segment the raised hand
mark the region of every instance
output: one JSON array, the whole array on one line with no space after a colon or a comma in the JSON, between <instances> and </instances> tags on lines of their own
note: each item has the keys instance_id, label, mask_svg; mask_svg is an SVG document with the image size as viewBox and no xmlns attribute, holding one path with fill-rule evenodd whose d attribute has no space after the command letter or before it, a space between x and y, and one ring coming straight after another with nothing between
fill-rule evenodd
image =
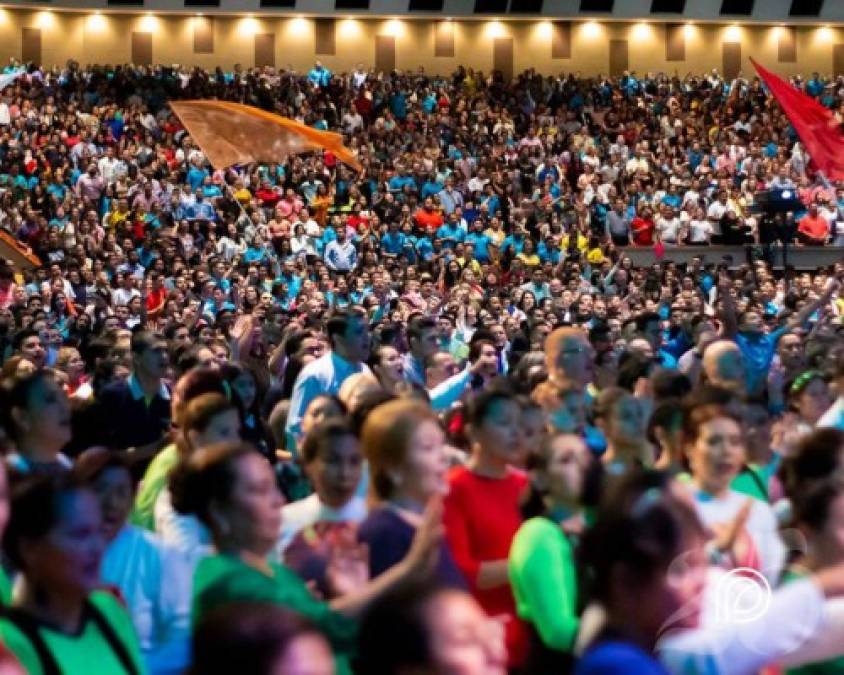
<instances>
[{"instance_id":1,"label":"raised hand","mask_svg":"<svg viewBox=\"0 0 844 675\"><path fill-rule=\"evenodd\" d=\"M339 597L359 591L369 580L369 552L367 544L357 542L352 531L340 533L331 551L331 555L326 568L326 580L333 596Z\"/></svg>"}]
</instances>

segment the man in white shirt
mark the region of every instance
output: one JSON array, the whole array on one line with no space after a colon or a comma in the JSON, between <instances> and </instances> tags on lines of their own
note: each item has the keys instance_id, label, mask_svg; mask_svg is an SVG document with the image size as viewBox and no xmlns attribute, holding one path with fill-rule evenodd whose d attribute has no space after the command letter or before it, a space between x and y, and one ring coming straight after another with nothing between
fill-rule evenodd
<instances>
[{"instance_id":1,"label":"man in white shirt","mask_svg":"<svg viewBox=\"0 0 844 675\"><path fill-rule=\"evenodd\" d=\"M721 236L721 229L720 220L728 210L727 195L726 191L719 191L718 198L709 207L707 211L707 217L712 225L712 230L714 236Z\"/></svg>"},{"instance_id":2,"label":"man in white shirt","mask_svg":"<svg viewBox=\"0 0 844 675\"><path fill-rule=\"evenodd\" d=\"M680 234L682 227L682 223L674 210L669 207L663 207L663 213L656 223L657 229L659 233L660 241L666 244L677 244L679 240Z\"/></svg>"},{"instance_id":3,"label":"man in white shirt","mask_svg":"<svg viewBox=\"0 0 844 675\"><path fill-rule=\"evenodd\" d=\"M117 167L120 162L114 155L114 149L110 145L106 150L106 154L98 161L98 168L103 180L107 183L113 182L117 177Z\"/></svg>"},{"instance_id":4,"label":"man in white shirt","mask_svg":"<svg viewBox=\"0 0 844 675\"><path fill-rule=\"evenodd\" d=\"M469 180L467 186L470 192L482 192L484 188L489 181L487 177L485 168L482 167L478 170L478 174Z\"/></svg>"},{"instance_id":5,"label":"man in white shirt","mask_svg":"<svg viewBox=\"0 0 844 675\"><path fill-rule=\"evenodd\" d=\"M361 87L366 81L367 77L367 73L364 68L362 64L358 64L352 74L352 80L354 88L357 89Z\"/></svg>"}]
</instances>

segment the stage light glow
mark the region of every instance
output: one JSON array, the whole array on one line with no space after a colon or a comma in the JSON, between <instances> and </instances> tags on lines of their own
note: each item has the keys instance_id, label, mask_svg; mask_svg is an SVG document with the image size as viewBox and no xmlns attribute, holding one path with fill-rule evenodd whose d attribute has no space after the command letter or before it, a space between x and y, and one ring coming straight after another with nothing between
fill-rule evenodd
<instances>
[{"instance_id":1,"label":"stage light glow","mask_svg":"<svg viewBox=\"0 0 844 675\"><path fill-rule=\"evenodd\" d=\"M338 26L339 32L340 35L345 38L358 37L361 33L361 27L359 22L354 19L348 18L341 21Z\"/></svg>"},{"instance_id":2,"label":"stage light glow","mask_svg":"<svg viewBox=\"0 0 844 675\"><path fill-rule=\"evenodd\" d=\"M835 36L834 32L829 26L823 26L825 27L818 28L815 34L816 39L825 42L832 42Z\"/></svg>"},{"instance_id":3,"label":"stage light glow","mask_svg":"<svg viewBox=\"0 0 844 675\"><path fill-rule=\"evenodd\" d=\"M638 41L646 41L653 38L653 30L649 24L642 22L634 25L632 29L632 38Z\"/></svg>"},{"instance_id":4,"label":"stage light glow","mask_svg":"<svg viewBox=\"0 0 844 675\"><path fill-rule=\"evenodd\" d=\"M106 18L99 13L92 14L88 17L87 26L89 30L97 32L105 29L107 24Z\"/></svg>"},{"instance_id":5,"label":"stage light glow","mask_svg":"<svg viewBox=\"0 0 844 675\"><path fill-rule=\"evenodd\" d=\"M151 14L147 14L141 19L140 23L140 27L143 31L148 32L152 32L156 31L159 26L158 18Z\"/></svg>"},{"instance_id":6,"label":"stage light glow","mask_svg":"<svg viewBox=\"0 0 844 675\"><path fill-rule=\"evenodd\" d=\"M44 29L52 27L55 23L55 17L51 11L45 10L38 13L35 18L35 24L39 29Z\"/></svg>"},{"instance_id":7,"label":"stage light glow","mask_svg":"<svg viewBox=\"0 0 844 675\"><path fill-rule=\"evenodd\" d=\"M487 22L485 28L485 33L488 38L495 38L506 37L507 32L502 22L496 20Z\"/></svg>"},{"instance_id":8,"label":"stage light glow","mask_svg":"<svg viewBox=\"0 0 844 675\"><path fill-rule=\"evenodd\" d=\"M592 21L588 21L583 24L582 27L583 34L586 38L593 39L597 38L601 35L602 31L602 26L598 22Z\"/></svg>"},{"instance_id":9,"label":"stage light glow","mask_svg":"<svg viewBox=\"0 0 844 675\"><path fill-rule=\"evenodd\" d=\"M309 23L307 19L303 17L296 17L291 19L289 24L290 28L294 33L298 33L306 31L309 27Z\"/></svg>"},{"instance_id":10,"label":"stage light glow","mask_svg":"<svg viewBox=\"0 0 844 675\"><path fill-rule=\"evenodd\" d=\"M241 19L238 25L238 32L244 36L251 36L257 33L259 28L258 22L254 17L248 16Z\"/></svg>"},{"instance_id":11,"label":"stage light glow","mask_svg":"<svg viewBox=\"0 0 844 675\"><path fill-rule=\"evenodd\" d=\"M393 18L385 23L384 28L384 34L393 37L402 37L405 33L405 24L401 20Z\"/></svg>"}]
</instances>

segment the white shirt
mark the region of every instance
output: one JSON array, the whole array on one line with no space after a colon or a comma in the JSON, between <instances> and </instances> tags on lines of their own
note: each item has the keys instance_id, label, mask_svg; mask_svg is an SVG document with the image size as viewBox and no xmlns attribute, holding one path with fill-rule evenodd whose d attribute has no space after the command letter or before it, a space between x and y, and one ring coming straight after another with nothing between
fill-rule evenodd
<instances>
[{"instance_id":1,"label":"white shirt","mask_svg":"<svg viewBox=\"0 0 844 675\"><path fill-rule=\"evenodd\" d=\"M104 582L118 588L128 607L148 671L152 674L181 673L189 663L189 653L192 568L184 555L163 543L151 533L131 525L125 525L106 549L101 564L101 575Z\"/></svg>"},{"instance_id":2,"label":"white shirt","mask_svg":"<svg viewBox=\"0 0 844 675\"><path fill-rule=\"evenodd\" d=\"M709 237L713 232L713 228L712 223L707 220L701 220L693 219L689 221L689 243L698 243L707 242Z\"/></svg>"},{"instance_id":3,"label":"white shirt","mask_svg":"<svg viewBox=\"0 0 844 675\"><path fill-rule=\"evenodd\" d=\"M685 675L689 673L706 673L710 675L752 675L773 662L788 667L830 659L842 654L844 641L844 600L825 600L819 589L810 578L798 580L772 592L762 589L756 617L751 610L743 617L740 612L738 587L734 587L730 598L731 583L736 579L724 575L720 578L711 576L704 594L704 609L700 628L674 632L667 631L656 647L660 660L670 673ZM720 619L707 610L707 606L717 613L721 602ZM719 592L727 596L718 598Z\"/></svg>"},{"instance_id":4,"label":"white shirt","mask_svg":"<svg viewBox=\"0 0 844 675\"><path fill-rule=\"evenodd\" d=\"M134 297L141 297L141 293L137 288L126 289L122 287L113 291L112 295L112 299L115 306L128 305Z\"/></svg>"},{"instance_id":5,"label":"white shirt","mask_svg":"<svg viewBox=\"0 0 844 675\"><path fill-rule=\"evenodd\" d=\"M109 183L116 179L117 175L117 168L120 161L115 157L110 158L106 156L101 158L98 163L98 167L101 175L106 182Z\"/></svg>"},{"instance_id":6,"label":"white shirt","mask_svg":"<svg viewBox=\"0 0 844 675\"><path fill-rule=\"evenodd\" d=\"M707 216L710 220L712 224L714 234L721 235L720 219L724 216L728 208L728 204L723 204L719 201L714 201L709 207L707 211Z\"/></svg>"},{"instance_id":7,"label":"white shirt","mask_svg":"<svg viewBox=\"0 0 844 675\"><path fill-rule=\"evenodd\" d=\"M699 517L706 527L731 523L749 498L752 505L745 529L753 542L761 564L761 572L773 584L778 582L785 560L786 550L778 532L777 520L772 509L767 503L751 498L744 494L731 490L723 497L717 498L694 490L694 500Z\"/></svg>"},{"instance_id":8,"label":"white shirt","mask_svg":"<svg viewBox=\"0 0 844 675\"><path fill-rule=\"evenodd\" d=\"M353 496L351 500L337 510L321 502L315 493L305 498L288 504L281 508L282 520L282 528L276 550L280 560L284 558L284 552L296 535L304 529L320 522L345 522L360 523L366 518L367 514L366 498L359 496Z\"/></svg>"},{"instance_id":9,"label":"white shirt","mask_svg":"<svg viewBox=\"0 0 844 675\"><path fill-rule=\"evenodd\" d=\"M662 218L659 219L656 224L660 235L661 240L667 243L676 243L678 239L681 227L681 222L679 218L675 217L670 219Z\"/></svg>"},{"instance_id":10,"label":"white shirt","mask_svg":"<svg viewBox=\"0 0 844 675\"><path fill-rule=\"evenodd\" d=\"M157 498L154 507L154 529L164 543L173 548L183 553L191 567L191 574L198 561L210 553L212 544L210 534L207 528L193 515L183 515L176 511L172 504L169 488L164 488Z\"/></svg>"}]
</instances>

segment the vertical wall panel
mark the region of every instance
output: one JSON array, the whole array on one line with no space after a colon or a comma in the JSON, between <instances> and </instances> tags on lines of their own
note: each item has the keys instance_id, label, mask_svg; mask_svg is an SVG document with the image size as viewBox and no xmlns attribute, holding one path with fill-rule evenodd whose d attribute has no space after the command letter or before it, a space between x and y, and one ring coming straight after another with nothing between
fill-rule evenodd
<instances>
[{"instance_id":1,"label":"vertical wall panel","mask_svg":"<svg viewBox=\"0 0 844 675\"><path fill-rule=\"evenodd\" d=\"M314 20L315 55L328 55L332 56L336 54L336 41L335 20L331 18L318 18Z\"/></svg>"},{"instance_id":2,"label":"vertical wall panel","mask_svg":"<svg viewBox=\"0 0 844 675\"><path fill-rule=\"evenodd\" d=\"M494 38L493 49L493 70L497 70L501 72L505 81L511 80L513 76L514 64L514 42L513 38L508 37Z\"/></svg>"},{"instance_id":3,"label":"vertical wall panel","mask_svg":"<svg viewBox=\"0 0 844 675\"><path fill-rule=\"evenodd\" d=\"M152 40L153 36L151 32L136 32L132 32L131 43L131 57L133 65L149 65L153 63L153 57Z\"/></svg>"},{"instance_id":4,"label":"vertical wall panel","mask_svg":"<svg viewBox=\"0 0 844 675\"><path fill-rule=\"evenodd\" d=\"M844 75L844 44L835 44L833 47L833 72L835 76Z\"/></svg>"},{"instance_id":5,"label":"vertical wall panel","mask_svg":"<svg viewBox=\"0 0 844 675\"><path fill-rule=\"evenodd\" d=\"M552 26L551 59L566 59L571 58L571 21L553 21Z\"/></svg>"},{"instance_id":6,"label":"vertical wall panel","mask_svg":"<svg viewBox=\"0 0 844 675\"><path fill-rule=\"evenodd\" d=\"M213 18L209 17L193 17L194 45L194 54L214 54L214 29Z\"/></svg>"},{"instance_id":7,"label":"vertical wall panel","mask_svg":"<svg viewBox=\"0 0 844 675\"><path fill-rule=\"evenodd\" d=\"M254 63L256 67L268 66L275 67L275 33L256 33L254 36Z\"/></svg>"},{"instance_id":8,"label":"vertical wall panel","mask_svg":"<svg viewBox=\"0 0 844 675\"><path fill-rule=\"evenodd\" d=\"M42 57L41 30L37 28L32 28L24 27L21 34L22 40L22 47L21 58L24 63L32 62L39 64L42 62Z\"/></svg>"},{"instance_id":9,"label":"vertical wall panel","mask_svg":"<svg viewBox=\"0 0 844 675\"><path fill-rule=\"evenodd\" d=\"M685 30L683 25L679 24L666 24L665 31L665 43L666 61L685 61Z\"/></svg>"},{"instance_id":10,"label":"vertical wall panel","mask_svg":"<svg viewBox=\"0 0 844 675\"><path fill-rule=\"evenodd\" d=\"M626 40L616 40L614 39L609 41L609 70L610 76L615 77L623 75L625 71L629 70L629 42Z\"/></svg>"},{"instance_id":11,"label":"vertical wall panel","mask_svg":"<svg viewBox=\"0 0 844 675\"><path fill-rule=\"evenodd\" d=\"M722 45L722 55L723 75L728 81L736 78L741 70L741 43L737 42L724 42Z\"/></svg>"},{"instance_id":12,"label":"vertical wall panel","mask_svg":"<svg viewBox=\"0 0 844 675\"><path fill-rule=\"evenodd\" d=\"M781 63L795 63L797 60L796 29L793 27L779 27L777 39L778 41L778 61Z\"/></svg>"},{"instance_id":13,"label":"vertical wall panel","mask_svg":"<svg viewBox=\"0 0 844 675\"><path fill-rule=\"evenodd\" d=\"M395 36L375 35L375 69L377 72L390 73L396 68L396 40Z\"/></svg>"},{"instance_id":14,"label":"vertical wall panel","mask_svg":"<svg viewBox=\"0 0 844 675\"><path fill-rule=\"evenodd\" d=\"M454 23L450 21L438 21L434 23L434 57L453 58L455 55Z\"/></svg>"}]
</instances>

